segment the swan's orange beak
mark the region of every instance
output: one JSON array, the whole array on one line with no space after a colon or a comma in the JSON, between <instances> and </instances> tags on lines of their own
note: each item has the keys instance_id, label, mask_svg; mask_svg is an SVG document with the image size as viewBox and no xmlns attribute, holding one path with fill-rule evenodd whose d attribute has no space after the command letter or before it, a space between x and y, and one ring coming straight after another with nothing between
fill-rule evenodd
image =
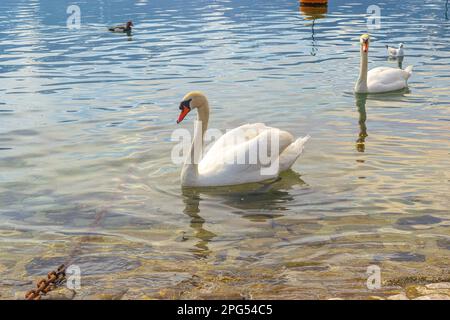
<instances>
[{"instance_id":1,"label":"swan's orange beak","mask_svg":"<svg viewBox=\"0 0 450 320\"><path fill-rule=\"evenodd\" d=\"M367 53L368 51L369 46L369 42L368 41L364 41L363 44L363 52Z\"/></svg>"},{"instance_id":2,"label":"swan's orange beak","mask_svg":"<svg viewBox=\"0 0 450 320\"><path fill-rule=\"evenodd\" d=\"M191 110L190 107L183 105L183 102L180 106L181 113L180 114L177 121L177 124L181 122Z\"/></svg>"}]
</instances>

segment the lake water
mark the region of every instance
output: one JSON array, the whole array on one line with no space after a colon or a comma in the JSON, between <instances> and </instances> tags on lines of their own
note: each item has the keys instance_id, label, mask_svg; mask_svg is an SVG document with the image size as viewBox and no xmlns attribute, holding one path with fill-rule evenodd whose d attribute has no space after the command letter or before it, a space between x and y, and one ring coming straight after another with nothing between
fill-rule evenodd
<instances>
[{"instance_id":1,"label":"lake water","mask_svg":"<svg viewBox=\"0 0 450 320\"><path fill-rule=\"evenodd\" d=\"M414 65L409 91L391 94L356 97L352 92L359 68L359 36L367 31L366 9L374 1L330 1L326 14L308 14L296 0L194 1L76 1L81 10L81 30L66 29L67 7L74 1L26 0L2 0L0 10L0 298L21 297L38 278L62 263L76 263L82 271L82 288L75 297L170 298L361 298L395 291L407 278L449 277L450 255L449 167L450 91L450 26L444 0L381 1L381 28L371 30L370 66L397 66L398 61L388 61L384 46L405 43L403 66ZM312 135L304 153L282 180L270 185L184 190L180 188L180 166L172 163L170 153L176 142L171 141L172 131L180 127L192 130L193 114L177 127L178 105L184 94L191 90L203 90L211 102L210 126L224 131L248 122L261 122L293 132L294 136ZM366 288L367 268L371 264L381 267L383 288L373 291ZM105 26L133 20L135 27L132 36L108 33Z\"/></svg>"}]
</instances>

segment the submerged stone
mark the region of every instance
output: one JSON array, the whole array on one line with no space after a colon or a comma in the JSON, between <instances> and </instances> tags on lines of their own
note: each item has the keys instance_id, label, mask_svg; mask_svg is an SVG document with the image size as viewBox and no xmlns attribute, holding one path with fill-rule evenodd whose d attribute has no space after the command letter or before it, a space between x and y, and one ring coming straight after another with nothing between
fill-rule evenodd
<instances>
[{"instance_id":1,"label":"submerged stone","mask_svg":"<svg viewBox=\"0 0 450 320\"><path fill-rule=\"evenodd\" d=\"M49 292L41 297L42 300L71 300L75 297L76 293L74 290L66 288L67 287L60 287Z\"/></svg>"},{"instance_id":2,"label":"submerged stone","mask_svg":"<svg viewBox=\"0 0 450 320\"><path fill-rule=\"evenodd\" d=\"M421 226L430 226L442 222L442 219L435 217L431 215L422 215L424 216L407 217L398 219L396 223L397 224L397 228L407 230L409 230L421 228Z\"/></svg>"},{"instance_id":3,"label":"submerged stone","mask_svg":"<svg viewBox=\"0 0 450 320\"><path fill-rule=\"evenodd\" d=\"M388 297L387 300L409 300L409 299L406 295L405 293L398 293L400 294L393 295Z\"/></svg>"},{"instance_id":4,"label":"submerged stone","mask_svg":"<svg viewBox=\"0 0 450 320\"><path fill-rule=\"evenodd\" d=\"M382 255L380 254L374 256L373 260L376 262L387 260L399 262L402 262L406 261L411 262L423 262L426 260L426 256L421 254L414 253L408 252L398 252L394 253Z\"/></svg>"},{"instance_id":5,"label":"submerged stone","mask_svg":"<svg viewBox=\"0 0 450 320\"><path fill-rule=\"evenodd\" d=\"M436 241L438 242L437 243L438 247L445 249L450 250L450 239L440 239Z\"/></svg>"},{"instance_id":6,"label":"submerged stone","mask_svg":"<svg viewBox=\"0 0 450 320\"><path fill-rule=\"evenodd\" d=\"M426 286L427 289L433 289L437 290L446 289L450 290L450 282L442 282L438 283L434 283L428 284Z\"/></svg>"},{"instance_id":7,"label":"submerged stone","mask_svg":"<svg viewBox=\"0 0 450 320\"><path fill-rule=\"evenodd\" d=\"M399 253L395 253L389 256L389 260L394 261L409 261L420 262L424 262L426 259L425 255L413 253L405 252L397 252Z\"/></svg>"}]
</instances>

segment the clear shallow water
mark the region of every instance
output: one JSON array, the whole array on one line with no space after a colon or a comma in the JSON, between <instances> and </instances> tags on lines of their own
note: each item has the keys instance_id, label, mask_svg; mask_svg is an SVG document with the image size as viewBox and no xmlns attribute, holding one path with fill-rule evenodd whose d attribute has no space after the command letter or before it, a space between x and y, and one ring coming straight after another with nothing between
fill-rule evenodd
<instances>
[{"instance_id":1,"label":"clear shallow water","mask_svg":"<svg viewBox=\"0 0 450 320\"><path fill-rule=\"evenodd\" d=\"M367 31L365 16L368 1L331 1L325 16L312 22L295 1L110 1L80 1L82 30L65 29L67 2L6 0L0 6L0 298L8 298L30 289L29 281L63 263L76 261L84 269L83 288L77 297L91 297L105 292L131 298L223 297L284 298L329 298L335 296L358 298L376 294L365 287L366 267L372 264L380 265L384 281L410 276L448 276L450 240L449 188L450 70L449 22L445 15L445 1L380 2L383 28L371 31L370 67L398 64L386 59L384 45L404 42L407 55L402 66L415 65L408 92L356 98L352 92L359 65L358 36ZM305 153L281 181L269 186L253 186L182 191L179 184L180 167L171 162L171 132L177 128L178 104L184 93L196 89L206 92L212 105L211 127L225 130L254 120L285 129L297 136L312 135ZM132 37L105 32L105 26L132 19L136 26ZM192 130L192 115L181 126ZM396 289L385 282L382 292ZM130 289L121 293L124 283Z\"/></svg>"}]
</instances>

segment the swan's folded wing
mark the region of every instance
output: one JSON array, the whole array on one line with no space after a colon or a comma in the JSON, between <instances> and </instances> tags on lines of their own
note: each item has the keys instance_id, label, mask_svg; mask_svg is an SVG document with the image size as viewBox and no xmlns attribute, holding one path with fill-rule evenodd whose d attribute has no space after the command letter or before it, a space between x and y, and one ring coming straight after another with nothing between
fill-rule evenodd
<instances>
[{"instance_id":1,"label":"swan's folded wing","mask_svg":"<svg viewBox=\"0 0 450 320\"><path fill-rule=\"evenodd\" d=\"M375 93L380 92L385 92L399 90L405 88L407 85L406 81L410 74L401 69L386 67L380 67L372 69L368 72L368 78L367 80L368 84L369 92Z\"/></svg>"},{"instance_id":2,"label":"swan's folded wing","mask_svg":"<svg viewBox=\"0 0 450 320\"><path fill-rule=\"evenodd\" d=\"M379 76L384 73L389 71L390 70L398 70L400 69L396 69L389 67L377 67L368 71L368 78L375 76Z\"/></svg>"},{"instance_id":3,"label":"swan's folded wing","mask_svg":"<svg viewBox=\"0 0 450 320\"><path fill-rule=\"evenodd\" d=\"M234 148L238 144L244 143L256 137L262 133L262 132L271 129L262 123L255 123L253 124L246 124L228 131L217 139L216 141L206 148L204 157L202 159L202 166L206 166L217 161L217 154L222 153L230 148Z\"/></svg>"},{"instance_id":4,"label":"swan's folded wing","mask_svg":"<svg viewBox=\"0 0 450 320\"><path fill-rule=\"evenodd\" d=\"M274 128L268 127L264 130L260 126L261 132L252 138L238 143L232 144L227 141L220 142L220 139L215 142L220 144L211 148L199 164L199 171L201 179L209 179L208 183L233 184L261 181L264 175L262 169L271 167L272 163L271 159L278 159L279 155L293 142L293 138L290 133ZM277 164L275 171L268 170L267 179L277 176L279 169ZM246 136L234 137L244 139ZM238 134L236 130L233 135Z\"/></svg>"},{"instance_id":5,"label":"swan's folded wing","mask_svg":"<svg viewBox=\"0 0 450 320\"><path fill-rule=\"evenodd\" d=\"M407 71L401 69L388 67L376 67L378 68L371 69L368 73L368 81L372 80L376 80L380 82L387 83L389 83L398 79L407 79L407 77L411 74Z\"/></svg>"}]
</instances>

